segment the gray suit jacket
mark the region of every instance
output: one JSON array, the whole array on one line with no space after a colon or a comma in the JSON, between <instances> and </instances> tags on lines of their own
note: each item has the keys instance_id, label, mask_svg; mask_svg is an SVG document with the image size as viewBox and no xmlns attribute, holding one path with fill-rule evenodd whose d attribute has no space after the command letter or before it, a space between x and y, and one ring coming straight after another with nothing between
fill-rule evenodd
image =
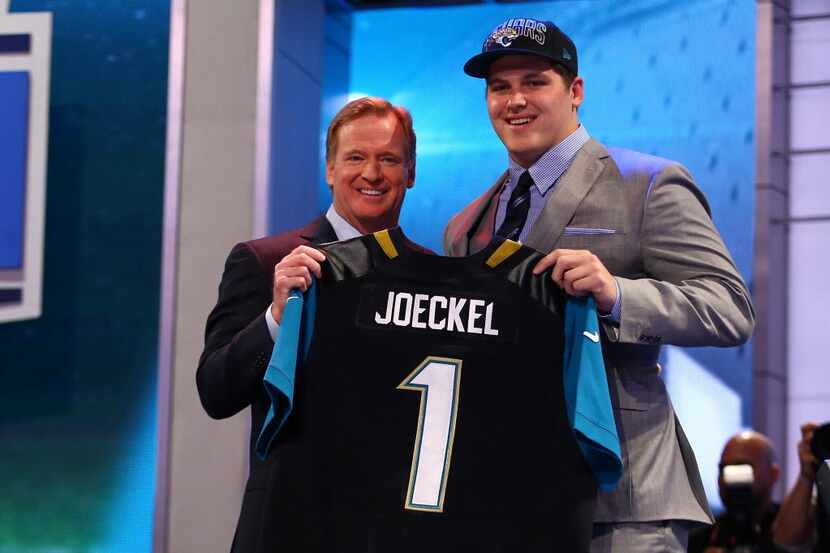
<instances>
[{"instance_id":1,"label":"gray suit jacket","mask_svg":"<svg viewBox=\"0 0 830 553\"><path fill-rule=\"evenodd\" d=\"M603 349L623 453L624 475L615 491L600 494L596 518L600 522L645 521L676 519L711 522L711 516L694 455L676 418L657 366L661 343L683 346L735 346L748 340L754 326L754 313L748 290L711 220L707 201L685 168L671 161L624 149L607 149L593 139L582 147L553 190L525 243L545 253L560 248L591 250L618 280L623 302L620 323L604 322ZM506 178L506 173L488 190L453 218L445 230L444 245L447 255L460 256L472 254L488 242L493 234L498 196Z\"/></svg>"}]
</instances>

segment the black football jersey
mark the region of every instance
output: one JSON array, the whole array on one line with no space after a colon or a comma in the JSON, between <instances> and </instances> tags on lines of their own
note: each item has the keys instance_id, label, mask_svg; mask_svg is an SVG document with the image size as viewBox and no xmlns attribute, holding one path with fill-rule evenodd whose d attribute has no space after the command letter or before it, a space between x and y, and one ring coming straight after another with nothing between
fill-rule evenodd
<instances>
[{"instance_id":1,"label":"black football jersey","mask_svg":"<svg viewBox=\"0 0 830 553\"><path fill-rule=\"evenodd\" d=\"M535 277L531 271L542 254L511 241L495 241L480 253L463 259L428 255L414 249L398 228L326 246L323 274L304 299L302 320L291 322L294 299L289 301L265 383L274 402L257 447L271 465L266 528L277 552L453 552L588 552L598 475L591 463L619 468L619 454L593 309L594 327L578 326L566 340L566 297L546 273ZM597 430L573 423L586 416L566 395L569 379L563 371L563 362L576 363L593 384L581 392Z\"/></svg>"}]
</instances>

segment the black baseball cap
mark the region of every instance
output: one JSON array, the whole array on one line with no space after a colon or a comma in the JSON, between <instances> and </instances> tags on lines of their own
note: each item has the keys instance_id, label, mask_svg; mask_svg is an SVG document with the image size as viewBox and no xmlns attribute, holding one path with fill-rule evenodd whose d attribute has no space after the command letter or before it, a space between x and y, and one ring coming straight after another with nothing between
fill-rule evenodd
<instances>
[{"instance_id":1,"label":"black baseball cap","mask_svg":"<svg viewBox=\"0 0 830 553\"><path fill-rule=\"evenodd\" d=\"M511 54L527 54L541 56L565 68L575 75L578 74L577 52L573 41L552 22L525 18L511 18L498 26L488 35L482 46L482 51L468 60L464 66L464 70L468 75L479 78L487 78L490 64L501 56Z\"/></svg>"}]
</instances>

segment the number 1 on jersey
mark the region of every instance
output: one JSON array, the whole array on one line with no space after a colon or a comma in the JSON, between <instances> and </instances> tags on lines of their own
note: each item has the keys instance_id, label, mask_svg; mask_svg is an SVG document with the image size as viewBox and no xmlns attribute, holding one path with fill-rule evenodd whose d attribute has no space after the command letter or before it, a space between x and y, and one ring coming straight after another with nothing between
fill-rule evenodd
<instances>
[{"instance_id":1,"label":"number 1 on jersey","mask_svg":"<svg viewBox=\"0 0 830 553\"><path fill-rule=\"evenodd\" d=\"M421 393L419 417L405 508L411 510L442 512L454 438L458 406L462 360L429 356L398 385L398 389L417 391Z\"/></svg>"}]
</instances>

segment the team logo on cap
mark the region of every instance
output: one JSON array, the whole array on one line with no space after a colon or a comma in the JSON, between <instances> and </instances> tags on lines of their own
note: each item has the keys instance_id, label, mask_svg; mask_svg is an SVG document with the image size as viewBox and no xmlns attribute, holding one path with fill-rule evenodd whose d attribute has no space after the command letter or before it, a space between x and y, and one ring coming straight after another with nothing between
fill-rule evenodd
<instances>
[{"instance_id":1,"label":"team logo on cap","mask_svg":"<svg viewBox=\"0 0 830 553\"><path fill-rule=\"evenodd\" d=\"M493 32L490 37L491 41L496 43L503 47L509 47L515 39L519 37L519 32L512 27L504 27Z\"/></svg>"},{"instance_id":2,"label":"team logo on cap","mask_svg":"<svg viewBox=\"0 0 830 553\"><path fill-rule=\"evenodd\" d=\"M510 47L516 38L526 37L536 41L541 47L545 44L547 28L544 23L531 19L514 18L508 20L504 23L498 26L485 41L484 50L488 48L490 44L495 43L503 47Z\"/></svg>"}]
</instances>

